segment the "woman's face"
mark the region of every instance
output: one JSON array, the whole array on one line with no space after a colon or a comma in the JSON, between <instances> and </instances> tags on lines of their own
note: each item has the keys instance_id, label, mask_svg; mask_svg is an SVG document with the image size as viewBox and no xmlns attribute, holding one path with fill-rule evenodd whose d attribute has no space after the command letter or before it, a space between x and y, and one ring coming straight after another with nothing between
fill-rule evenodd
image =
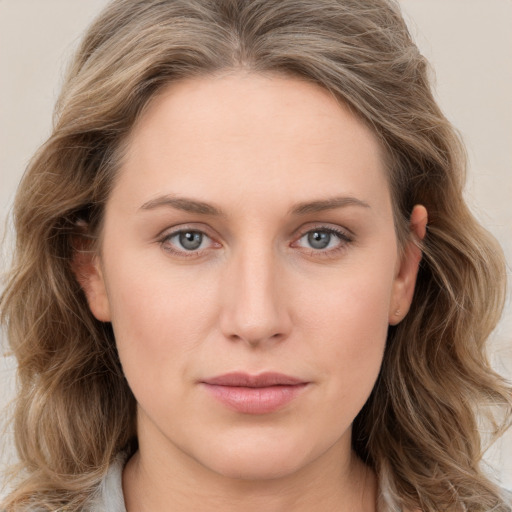
<instances>
[{"instance_id":1,"label":"woman's face","mask_svg":"<svg viewBox=\"0 0 512 512\"><path fill-rule=\"evenodd\" d=\"M289 474L321 459L350 457L351 424L371 392L381 364L389 323L397 323L408 309L419 255L409 248L401 259L395 234L390 193L379 143L369 129L323 89L298 79L237 73L198 78L172 84L154 100L133 129L127 154L106 207L100 252L81 280L96 318L112 322L123 370L138 403L139 446L156 458L176 461L223 475L244 478L269 478Z\"/></svg>"}]
</instances>

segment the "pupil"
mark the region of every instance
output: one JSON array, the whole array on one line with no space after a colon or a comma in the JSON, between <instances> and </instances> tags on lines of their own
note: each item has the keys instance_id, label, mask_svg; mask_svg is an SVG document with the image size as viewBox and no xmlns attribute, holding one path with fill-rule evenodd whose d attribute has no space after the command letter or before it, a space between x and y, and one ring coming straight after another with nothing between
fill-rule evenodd
<instances>
[{"instance_id":1,"label":"pupil","mask_svg":"<svg viewBox=\"0 0 512 512\"><path fill-rule=\"evenodd\" d=\"M331 238L331 234L324 232L313 232L308 235L308 241L311 246L316 249L322 249L328 246Z\"/></svg>"},{"instance_id":2,"label":"pupil","mask_svg":"<svg viewBox=\"0 0 512 512\"><path fill-rule=\"evenodd\" d=\"M180 243L185 249L190 250L194 250L198 249L201 245L202 241L202 234L198 232L184 232L179 234L179 239Z\"/></svg>"}]
</instances>

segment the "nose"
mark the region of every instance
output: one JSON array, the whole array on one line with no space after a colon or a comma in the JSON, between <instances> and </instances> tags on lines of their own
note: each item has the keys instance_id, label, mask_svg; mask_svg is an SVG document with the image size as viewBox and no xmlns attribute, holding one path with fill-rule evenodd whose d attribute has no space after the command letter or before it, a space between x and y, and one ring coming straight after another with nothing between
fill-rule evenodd
<instances>
[{"instance_id":1,"label":"nose","mask_svg":"<svg viewBox=\"0 0 512 512\"><path fill-rule=\"evenodd\" d=\"M278 258L269 248L261 250L248 247L233 258L228 267L223 284L222 297L222 307L220 325L223 334L232 341L242 341L254 347L283 340L289 335L292 325L282 270L279 265Z\"/></svg>"}]
</instances>

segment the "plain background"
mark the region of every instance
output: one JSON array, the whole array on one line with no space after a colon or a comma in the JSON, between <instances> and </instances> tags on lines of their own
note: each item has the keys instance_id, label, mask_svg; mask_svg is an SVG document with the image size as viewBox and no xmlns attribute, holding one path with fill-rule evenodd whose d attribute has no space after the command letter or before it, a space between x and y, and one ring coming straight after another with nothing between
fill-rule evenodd
<instances>
[{"instance_id":1,"label":"plain background","mask_svg":"<svg viewBox=\"0 0 512 512\"><path fill-rule=\"evenodd\" d=\"M466 195L473 210L482 223L499 239L506 252L511 283L512 243L512 93L512 0L400 0L412 32L424 54L431 60L436 73L436 89L439 102L451 121L458 127L468 147L470 165ZM50 133L52 110L67 62L87 25L108 1L104 0L0 0L0 236L6 235L7 242L2 253L1 270L4 271L12 235L10 228L4 226L18 181L31 155ZM492 339L492 356L495 367L510 377L512 373L512 302L509 288L508 302L504 317ZM489 451L487 458L492 465L492 471L506 487L512 489L512 432ZM0 408L12 398L14 383L14 361L8 356L0 359ZM5 449L1 454L0 471L13 457L9 433L2 438Z\"/></svg>"}]
</instances>

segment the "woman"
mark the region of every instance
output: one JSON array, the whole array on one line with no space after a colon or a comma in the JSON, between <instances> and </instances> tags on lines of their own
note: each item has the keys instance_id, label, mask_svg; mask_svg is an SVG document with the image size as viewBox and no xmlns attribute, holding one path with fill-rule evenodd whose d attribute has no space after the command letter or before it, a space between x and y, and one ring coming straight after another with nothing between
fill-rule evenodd
<instances>
[{"instance_id":1,"label":"woman","mask_svg":"<svg viewBox=\"0 0 512 512\"><path fill-rule=\"evenodd\" d=\"M510 421L510 390L485 361L485 342L502 309L505 271L500 249L470 214L462 198L464 155L460 142L432 98L425 61L412 42L396 5L386 1L239 1L115 0L91 26L72 64L59 103L54 133L33 160L19 189L15 207L17 246L14 267L1 302L10 342L19 363L20 386L15 421L16 444L24 470L23 479L3 505L6 510L366 510L511 510L503 494L479 469L482 450L477 426L485 416L496 434Z\"/></svg>"}]
</instances>

